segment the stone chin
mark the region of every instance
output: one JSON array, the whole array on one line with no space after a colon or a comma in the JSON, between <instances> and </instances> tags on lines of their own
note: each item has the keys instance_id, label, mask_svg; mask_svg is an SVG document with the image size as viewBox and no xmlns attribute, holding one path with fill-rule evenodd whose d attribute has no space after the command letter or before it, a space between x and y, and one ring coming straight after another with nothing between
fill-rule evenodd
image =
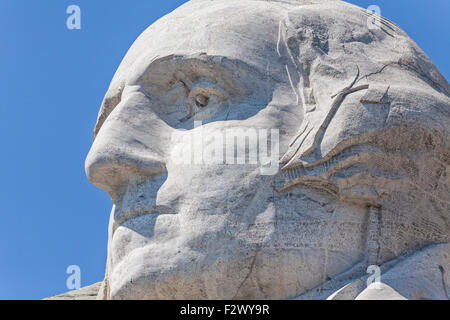
<instances>
[{"instance_id":1,"label":"stone chin","mask_svg":"<svg viewBox=\"0 0 450 320\"><path fill-rule=\"evenodd\" d=\"M364 258L364 241L363 237L365 209L343 205L335 208L328 196L294 191L289 195L300 199L296 202L310 205L314 201L315 217L305 210L295 212L287 205L285 195L273 197L271 192L261 187L260 194L251 196L253 204L231 206L221 213L208 212L199 214L200 208L181 211L175 214L148 214L129 220L115 230L110 245L108 280L110 284L110 299L266 299L294 297L353 265ZM340 222L329 225L328 216L332 210ZM323 249L324 235L332 245L329 251ZM342 235L342 230L351 230L352 234Z\"/></svg>"},{"instance_id":2,"label":"stone chin","mask_svg":"<svg viewBox=\"0 0 450 320\"><path fill-rule=\"evenodd\" d=\"M137 39L119 67L102 104L94 134L94 142L86 161L86 172L92 183L109 193L114 203L109 229L107 270L101 297L111 299L276 299L296 297L301 294L313 299L330 288L336 290L347 284L344 280L361 277L369 264L383 265L388 261L435 243L449 242L450 206L447 200L450 187L450 86L429 59L405 33L389 20L379 17L380 29L368 29L366 10L335 0L262 1L192 0L156 22ZM222 131L237 131L237 139L246 137L245 130L279 129L280 171L274 176L260 175L259 166L197 163L179 164L171 154L185 150L188 134L200 134L207 139ZM202 127L194 125L201 119Z\"/></svg>"}]
</instances>

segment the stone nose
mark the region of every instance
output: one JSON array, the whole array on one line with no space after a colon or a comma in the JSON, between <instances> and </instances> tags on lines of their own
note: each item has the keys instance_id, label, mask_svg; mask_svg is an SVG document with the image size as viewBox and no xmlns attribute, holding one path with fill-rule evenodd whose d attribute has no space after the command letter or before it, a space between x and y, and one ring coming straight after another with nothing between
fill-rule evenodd
<instances>
[{"instance_id":1,"label":"stone nose","mask_svg":"<svg viewBox=\"0 0 450 320\"><path fill-rule=\"evenodd\" d=\"M85 168L88 179L95 185L107 192L115 204L118 194L132 181L161 174L166 171L166 156L169 152L171 133L174 129L169 126L154 113L148 100L144 95L138 92L134 92L125 96L108 117L98 133L86 159Z\"/></svg>"}]
</instances>

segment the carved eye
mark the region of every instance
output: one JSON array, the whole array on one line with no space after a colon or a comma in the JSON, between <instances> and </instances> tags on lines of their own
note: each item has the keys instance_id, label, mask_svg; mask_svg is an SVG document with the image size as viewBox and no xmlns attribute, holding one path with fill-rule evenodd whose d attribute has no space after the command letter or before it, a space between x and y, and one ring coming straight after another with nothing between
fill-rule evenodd
<instances>
[{"instance_id":1,"label":"carved eye","mask_svg":"<svg viewBox=\"0 0 450 320\"><path fill-rule=\"evenodd\" d=\"M193 88L190 92L188 97L189 103L189 111L188 115L179 121L183 121L190 118L194 115L196 107L200 108L204 108L208 106L211 101L211 97L215 100L216 96L218 100L224 101L229 99L228 94L226 93L220 88L213 84L199 84Z\"/></svg>"},{"instance_id":2,"label":"carved eye","mask_svg":"<svg viewBox=\"0 0 450 320\"><path fill-rule=\"evenodd\" d=\"M195 96L195 103L197 106L202 108L207 106L209 102L209 97L203 94L197 94L199 95Z\"/></svg>"}]
</instances>

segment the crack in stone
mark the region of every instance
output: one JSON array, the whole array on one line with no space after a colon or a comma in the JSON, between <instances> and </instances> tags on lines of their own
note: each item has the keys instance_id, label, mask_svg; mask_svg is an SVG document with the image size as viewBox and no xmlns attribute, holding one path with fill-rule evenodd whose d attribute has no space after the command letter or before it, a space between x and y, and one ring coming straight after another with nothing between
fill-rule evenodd
<instances>
[{"instance_id":1,"label":"crack in stone","mask_svg":"<svg viewBox=\"0 0 450 320\"><path fill-rule=\"evenodd\" d=\"M441 273L442 281L443 288L446 296L448 300L450 300L449 293L448 295L447 287L445 281L445 269L440 265L439 264L439 269Z\"/></svg>"},{"instance_id":2,"label":"crack in stone","mask_svg":"<svg viewBox=\"0 0 450 320\"><path fill-rule=\"evenodd\" d=\"M250 276L253 271L256 260L257 257L261 249L259 246L251 262L250 266L249 271L244 279L238 287L238 288L235 294L232 299L233 300L235 300L245 282L249 279Z\"/></svg>"},{"instance_id":3,"label":"crack in stone","mask_svg":"<svg viewBox=\"0 0 450 320\"><path fill-rule=\"evenodd\" d=\"M432 79L422 71L417 69L410 65L401 61L397 61L395 62L390 62L384 65L378 70L374 72L369 73L363 76L357 81L355 82L357 83L363 79L369 80L368 79L368 77L370 77L374 75L382 73L387 67L395 65L399 66L401 69L405 69L413 72L422 77L434 87L439 89L439 91L443 91L446 95L448 95L447 91L438 83Z\"/></svg>"}]
</instances>

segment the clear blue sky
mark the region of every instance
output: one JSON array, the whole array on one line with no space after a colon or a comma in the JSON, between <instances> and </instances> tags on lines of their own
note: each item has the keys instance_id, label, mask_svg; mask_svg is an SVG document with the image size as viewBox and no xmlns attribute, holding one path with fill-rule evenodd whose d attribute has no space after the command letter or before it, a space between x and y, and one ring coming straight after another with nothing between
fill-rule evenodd
<instances>
[{"instance_id":1,"label":"clear blue sky","mask_svg":"<svg viewBox=\"0 0 450 320\"><path fill-rule=\"evenodd\" d=\"M80 265L82 286L102 280L106 258L107 224L111 202L105 193L90 184L84 174L84 160L89 150L92 139L92 131L100 104L115 71L130 45L143 30L157 19L182 4L185 0L114 0L0 0L0 178L0 299L38 299L67 291L66 284L68 265ZM349 1L364 7L375 4L381 8L382 14L402 27L432 59L448 80L450 73L450 19L450 0L353 0ZM82 12L82 30L68 30L66 26L66 8L72 4L80 5Z\"/></svg>"}]
</instances>

